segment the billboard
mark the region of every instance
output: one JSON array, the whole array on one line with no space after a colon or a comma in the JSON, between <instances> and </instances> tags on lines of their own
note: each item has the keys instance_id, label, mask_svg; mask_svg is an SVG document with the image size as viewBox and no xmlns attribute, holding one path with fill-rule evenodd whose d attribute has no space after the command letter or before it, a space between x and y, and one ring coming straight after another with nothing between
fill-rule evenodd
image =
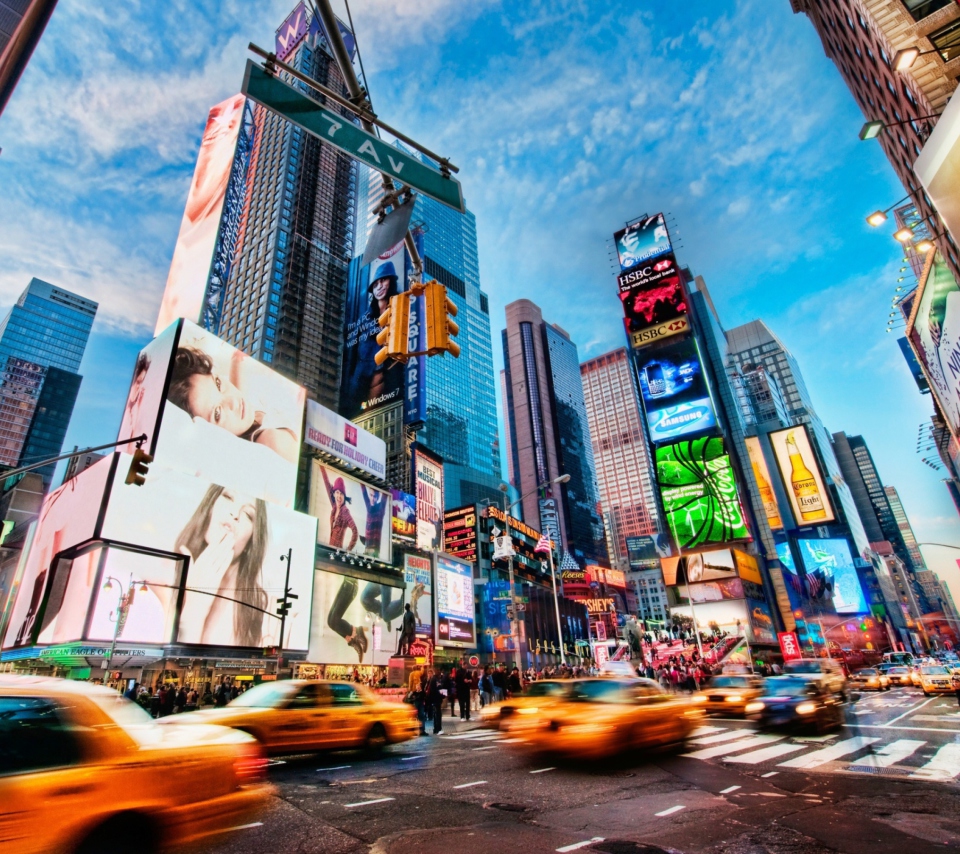
<instances>
[{"instance_id":1,"label":"billboard","mask_svg":"<svg viewBox=\"0 0 960 854\"><path fill-rule=\"evenodd\" d=\"M731 579L737 577L736 559L731 549L720 549L700 552L680 557L671 557L660 560L665 586L680 584L694 584L722 579Z\"/></svg>"},{"instance_id":2,"label":"billboard","mask_svg":"<svg viewBox=\"0 0 960 854\"><path fill-rule=\"evenodd\" d=\"M304 415L305 390L282 376L189 321L183 319L173 356L155 449L156 462L188 472L198 477L286 507L292 506L295 491Z\"/></svg>"},{"instance_id":3,"label":"billboard","mask_svg":"<svg viewBox=\"0 0 960 854\"><path fill-rule=\"evenodd\" d=\"M417 528L416 521L416 500L414 496L396 489L391 489L392 509L392 535L403 540L415 541Z\"/></svg>"},{"instance_id":4,"label":"billboard","mask_svg":"<svg viewBox=\"0 0 960 854\"><path fill-rule=\"evenodd\" d=\"M733 550L734 561L740 578L754 584L762 586L763 582L760 572L757 557L737 549Z\"/></svg>"},{"instance_id":5,"label":"billboard","mask_svg":"<svg viewBox=\"0 0 960 854\"><path fill-rule=\"evenodd\" d=\"M392 562L392 499L390 493L358 481L315 460L311 464L309 506L311 515L318 518L317 543L326 547L364 556L388 564Z\"/></svg>"},{"instance_id":6,"label":"billboard","mask_svg":"<svg viewBox=\"0 0 960 854\"><path fill-rule=\"evenodd\" d=\"M475 505L470 505L445 512L444 517L443 552L473 563L477 562L477 517Z\"/></svg>"},{"instance_id":7,"label":"billboard","mask_svg":"<svg viewBox=\"0 0 960 854\"><path fill-rule=\"evenodd\" d=\"M665 337L678 334L689 329L689 323L686 317L688 309L684 287L673 255L668 255L647 264L634 268L618 277L626 330L634 347L640 347Z\"/></svg>"},{"instance_id":8,"label":"billboard","mask_svg":"<svg viewBox=\"0 0 960 854\"><path fill-rule=\"evenodd\" d=\"M870 609L854 564L849 544L844 538L828 539L801 539L797 541L806 576L806 585L812 600L826 598L832 590L833 603L837 613L847 615L868 613Z\"/></svg>"},{"instance_id":9,"label":"billboard","mask_svg":"<svg viewBox=\"0 0 960 854\"><path fill-rule=\"evenodd\" d=\"M335 458L341 463L381 479L385 479L386 447L384 440L361 428L329 409L312 400L307 402L306 427L304 439L305 443Z\"/></svg>"},{"instance_id":10,"label":"billboard","mask_svg":"<svg viewBox=\"0 0 960 854\"><path fill-rule=\"evenodd\" d=\"M822 473L809 438L807 428L802 425L769 433L769 437L797 527L823 524L836 520L832 509Z\"/></svg>"},{"instance_id":11,"label":"billboard","mask_svg":"<svg viewBox=\"0 0 960 854\"><path fill-rule=\"evenodd\" d=\"M674 587L677 604L688 604L692 600L694 604L717 601L730 600L741 600L745 598L743 586L739 578L730 578L697 584Z\"/></svg>"},{"instance_id":12,"label":"billboard","mask_svg":"<svg viewBox=\"0 0 960 854\"><path fill-rule=\"evenodd\" d=\"M201 321L213 258L229 183L234 172L234 163L239 137L245 121L246 99L239 93L212 107L209 112L159 312L154 334L158 334L179 318Z\"/></svg>"},{"instance_id":13,"label":"billboard","mask_svg":"<svg viewBox=\"0 0 960 854\"><path fill-rule=\"evenodd\" d=\"M417 547L425 551L438 551L442 547L444 503L443 486L443 465L440 458L425 451L420 445L414 445L412 461L416 500L417 526Z\"/></svg>"},{"instance_id":14,"label":"billboard","mask_svg":"<svg viewBox=\"0 0 960 854\"><path fill-rule=\"evenodd\" d=\"M178 324L173 323L138 353L119 431L117 436L118 440L146 435L147 439L143 447L150 453L154 451L170 365L178 331ZM129 445L119 450L132 451L134 446Z\"/></svg>"},{"instance_id":15,"label":"billboard","mask_svg":"<svg viewBox=\"0 0 960 854\"><path fill-rule=\"evenodd\" d=\"M375 582L346 574L332 565L325 565L314 572L313 600L308 661L329 664L356 665L387 665L397 648L404 602L403 581L385 578Z\"/></svg>"},{"instance_id":16,"label":"billboard","mask_svg":"<svg viewBox=\"0 0 960 854\"><path fill-rule=\"evenodd\" d=\"M276 32L275 41L275 53L278 59L283 61L293 52L296 47L306 36L308 32L307 16L304 2L301 0Z\"/></svg>"},{"instance_id":17,"label":"billboard","mask_svg":"<svg viewBox=\"0 0 960 854\"><path fill-rule=\"evenodd\" d=\"M642 351L636 355L635 362L651 439L655 444L673 440L682 436L709 430L717 425L695 338L687 337L681 340L662 344L653 349Z\"/></svg>"},{"instance_id":18,"label":"billboard","mask_svg":"<svg viewBox=\"0 0 960 854\"><path fill-rule=\"evenodd\" d=\"M410 605L416 621L416 632L419 637L434 639L432 566L430 557L411 554L404 554L404 576L406 599Z\"/></svg>"},{"instance_id":19,"label":"billboard","mask_svg":"<svg viewBox=\"0 0 960 854\"><path fill-rule=\"evenodd\" d=\"M956 190L960 183L960 102L951 98L947 103L915 162L912 168L925 189L929 202L955 241L960 239L960 203ZM951 45L955 46L950 58L955 58L956 32L954 28Z\"/></svg>"},{"instance_id":20,"label":"billboard","mask_svg":"<svg viewBox=\"0 0 960 854\"><path fill-rule=\"evenodd\" d=\"M613 234L621 269L626 270L637 265L646 260L651 259L672 251L672 247L663 214L661 213L650 217L646 217Z\"/></svg>"},{"instance_id":21,"label":"billboard","mask_svg":"<svg viewBox=\"0 0 960 854\"><path fill-rule=\"evenodd\" d=\"M279 619L273 616L277 598L282 598L287 568L280 556L291 550L290 587L297 596L287 617L284 649L307 649L317 519L264 500L166 467L154 466L142 487L123 483L131 457L120 455L100 536L118 549L110 549L108 564L116 578L146 581L147 590L135 593L146 625L157 627L157 613L167 614L171 623L177 600L178 563L184 563L186 587L176 640L182 643L227 646L258 647L279 644ZM148 636L132 610L122 639L133 641L165 641L167 637ZM147 565L137 553L118 550L124 543L165 553ZM100 589L94 609L95 615L116 606L116 591L108 597Z\"/></svg>"},{"instance_id":22,"label":"billboard","mask_svg":"<svg viewBox=\"0 0 960 854\"><path fill-rule=\"evenodd\" d=\"M767 518L767 523L772 531L780 531L783 527L783 521L780 517L780 509L777 505L777 499L773 492L773 482L770 478L770 471L767 467L767 461L763 454L763 449L760 444L760 440L755 436L748 436L744 440L747 444L747 454L750 458L750 465L753 469L753 476L757 483L757 488L760 492L760 499L763 503L763 511Z\"/></svg>"},{"instance_id":23,"label":"billboard","mask_svg":"<svg viewBox=\"0 0 960 854\"><path fill-rule=\"evenodd\" d=\"M804 594L804 589L789 542L781 542L776 544L777 555L783 572L783 577L786 585L791 608L796 610L802 607Z\"/></svg>"},{"instance_id":24,"label":"billboard","mask_svg":"<svg viewBox=\"0 0 960 854\"><path fill-rule=\"evenodd\" d=\"M749 620L752 631L752 638L754 642L769 644L777 644L776 628L772 614L766 602L748 598L746 602Z\"/></svg>"},{"instance_id":25,"label":"billboard","mask_svg":"<svg viewBox=\"0 0 960 854\"><path fill-rule=\"evenodd\" d=\"M724 450L723 440L719 438L700 438L658 447L656 451L657 480L669 527L679 548L684 549L751 538L742 513L737 487L729 457Z\"/></svg>"},{"instance_id":26,"label":"billboard","mask_svg":"<svg viewBox=\"0 0 960 854\"><path fill-rule=\"evenodd\" d=\"M630 570L660 568L660 558L672 556L672 545L668 536L662 533L652 536L626 537L626 543Z\"/></svg>"},{"instance_id":27,"label":"billboard","mask_svg":"<svg viewBox=\"0 0 960 854\"><path fill-rule=\"evenodd\" d=\"M493 580L483 585L481 596L483 612L483 634L478 637L478 646L481 651L488 653L507 652L515 649L515 645L511 632L511 622L508 617L508 610L510 606L510 586L508 581Z\"/></svg>"},{"instance_id":28,"label":"billboard","mask_svg":"<svg viewBox=\"0 0 960 854\"><path fill-rule=\"evenodd\" d=\"M476 646L475 627L475 614L472 569L470 565L441 554L437 554L435 579L437 630L437 645L442 646L450 646L472 648Z\"/></svg>"},{"instance_id":29,"label":"billboard","mask_svg":"<svg viewBox=\"0 0 960 854\"><path fill-rule=\"evenodd\" d=\"M796 632L782 632L777 635L784 661L787 662L799 659L803 657L798 638Z\"/></svg>"}]
</instances>

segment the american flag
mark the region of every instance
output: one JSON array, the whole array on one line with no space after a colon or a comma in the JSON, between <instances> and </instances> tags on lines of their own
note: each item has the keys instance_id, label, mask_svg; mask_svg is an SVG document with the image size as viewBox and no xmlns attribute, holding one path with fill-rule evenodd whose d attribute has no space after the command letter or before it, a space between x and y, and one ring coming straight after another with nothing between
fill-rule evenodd
<instances>
[{"instance_id":1,"label":"american flag","mask_svg":"<svg viewBox=\"0 0 960 854\"><path fill-rule=\"evenodd\" d=\"M551 550L551 542L546 536L541 536L534 549L534 553L545 553L549 554Z\"/></svg>"},{"instance_id":2,"label":"american flag","mask_svg":"<svg viewBox=\"0 0 960 854\"><path fill-rule=\"evenodd\" d=\"M814 599L818 598L820 592L823 586L823 583L816 573L809 574L808 572L806 579L810 597Z\"/></svg>"}]
</instances>

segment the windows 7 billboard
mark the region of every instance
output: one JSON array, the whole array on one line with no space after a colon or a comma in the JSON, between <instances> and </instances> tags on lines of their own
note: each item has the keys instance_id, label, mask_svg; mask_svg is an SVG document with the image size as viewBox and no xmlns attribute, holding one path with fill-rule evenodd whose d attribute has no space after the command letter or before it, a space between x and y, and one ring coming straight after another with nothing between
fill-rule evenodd
<instances>
[{"instance_id":1,"label":"windows 7 billboard","mask_svg":"<svg viewBox=\"0 0 960 854\"><path fill-rule=\"evenodd\" d=\"M636 359L637 373L652 443L657 444L712 429L717 425L695 339L689 337L677 342L661 345L650 351L643 351Z\"/></svg>"}]
</instances>

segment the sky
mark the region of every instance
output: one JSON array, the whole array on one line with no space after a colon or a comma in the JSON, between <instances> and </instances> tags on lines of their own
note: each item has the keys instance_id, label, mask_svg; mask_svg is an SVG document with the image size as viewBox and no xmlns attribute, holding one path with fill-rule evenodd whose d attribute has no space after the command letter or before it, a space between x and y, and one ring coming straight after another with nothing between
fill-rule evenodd
<instances>
[{"instance_id":1,"label":"sky","mask_svg":"<svg viewBox=\"0 0 960 854\"><path fill-rule=\"evenodd\" d=\"M482 288L489 294L496 363L505 304L524 296L542 304L546 319L568 330L583 360L625 344L614 278L613 231L644 213L667 212L679 259L706 280L725 328L761 317L798 359L818 413L829 430L864 435L885 483L897 486L920 542L960 543L960 519L940 478L915 452L918 430L933 414L930 399L919 394L886 323L902 257L888 227L870 229L863 217L905 195L879 146L857 139L863 118L805 16L791 13L789 0L690 0L679 5L645 0L472 0L353 0L350 6L373 104L382 118L458 165L467 203L477 218ZM268 47L294 0L169 0L163 3L62 0L0 123L0 306L11 304L34 275L101 303L81 371L85 377L65 446L96 445L114 438L136 353L151 337L208 107L239 90L249 41ZM925 554L960 599L959 552L925 548ZM332 0L336 11L346 19L344 0Z\"/></svg>"}]
</instances>

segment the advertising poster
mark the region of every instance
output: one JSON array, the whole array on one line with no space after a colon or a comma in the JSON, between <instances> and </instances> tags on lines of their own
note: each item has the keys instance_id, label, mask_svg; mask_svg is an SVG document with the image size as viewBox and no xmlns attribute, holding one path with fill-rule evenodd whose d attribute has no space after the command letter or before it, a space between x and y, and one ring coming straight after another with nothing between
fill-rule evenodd
<instances>
[{"instance_id":1,"label":"advertising poster","mask_svg":"<svg viewBox=\"0 0 960 854\"><path fill-rule=\"evenodd\" d=\"M280 61L284 61L308 33L307 15L304 2L300 1L276 32L275 41L275 53Z\"/></svg>"},{"instance_id":2,"label":"advertising poster","mask_svg":"<svg viewBox=\"0 0 960 854\"><path fill-rule=\"evenodd\" d=\"M688 329L686 296L680 274L671 254L622 274L618 279L625 320L625 328L635 347L643 346L664 337L675 335ZM625 286L626 282L635 280L637 284Z\"/></svg>"},{"instance_id":3,"label":"advertising poster","mask_svg":"<svg viewBox=\"0 0 960 854\"><path fill-rule=\"evenodd\" d=\"M746 602L752 633L753 642L768 644L777 644L777 639L774 621L769 607L765 602L747 598Z\"/></svg>"},{"instance_id":4,"label":"advertising poster","mask_svg":"<svg viewBox=\"0 0 960 854\"><path fill-rule=\"evenodd\" d=\"M410 605L416 621L416 632L418 637L434 639L432 566L430 558L421 555L405 554L404 559L404 576L406 600Z\"/></svg>"},{"instance_id":5,"label":"advertising poster","mask_svg":"<svg viewBox=\"0 0 960 854\"><path fill-rule=\"evenodd\" d=\"M717 425L695 339L691 336L678 341L660 343L656 348L640 351L636 357L637 372L651 439L656 444L712 429Z\"/></svg>"},{"instance_id":6,"label":"advertising poster","mask_svg":"<svg viewBox=\"0 0 960 854\"><path fill-rule=\"evenodd\" d=\"M143 435L148 437L143 447L149 454L154 452L160 414L164 399L165 387L178 330L178 325L174 323L162 332L138 354L117 438L125 439ZM132 444L117 449L131 454L136 446Z\"/></svg>"},{"instance_id":7,"label":"advertising poster","mask_svg":"<svg viewBox=\"0 0 960 854\"><path fill-rule=\"evenodd\" d=\"M324 546L363 556L385 563L392 563L392 499L390 493L355 480L315 460L311 464L310 491L310 514L318 519L317 542Z\"/></svg>"},{"instance_id":8,"label":"advertising poster","mask_svg":"<svg viewBox=\"0 0 960 854\"><path fill-rule=\"evenodd\" d=\"M621 269L626 270L648 260L673 251L663 214L661 213L640 220L615 233L614 238Z\"/></svg>"},{"instance_id":9,"label":"advertising poster","mask_svg":"<svg viewBox=\"0 0 960 854\"><path fill-rule=\"evenodd\" d=\"M225 199L233 168L238 139L244 120L246 98L237 94L212 107L209 112L162 300L154 334L158 335L179 318L200 321Z\"/></svg>"},{"instance_id":10,"label":"advertising poster","mask_svg":"<svg viewBox=\"0 0 960 854\"><path fill-rule=\"evenodd\" d=\"M315 571L312 614L308 660L316 663L351 665L387 665L398 647L404 600L404 588L391 579L392 583L372 582L334 570L333 565Z\"/></svg>"},{"instance_id":11,"label":"advertising poster","mask_svg":"<svg viewBox=\"0 0 960 854\"><path fill-rule=\"evenodd\" d=\"M286 507L293 505L304 416L305 389L185 319L172 357L167 394L155 450L156 462Z\"/></svg>"},{"instance_id":12,"label":"advertising poster","mask_svg":"<svg viewBox=\"0 0 960 854\"><path fill-rule=\"evenodd\" d=\"M762 585L763 581L760 572L757 557L736 549L733 552L734 561L740 578L753 584Z\"/></svg>"},{"instance_id":13,"label":"advertising poster","mask_svg":"<svg viewBox=\"0 0 960 854\"><path fill-rule=\"evenodd\" d=\"M783 529L783 523L772 485L772 481L759 439L755 437L746 437L745 441L750 462L764 508L766 519L771 530L779 530Z\"/></svg>"},{"instance_id":14,"label":"advertising poster","mask_svg":"<svg viewBox=\"0 0 960 854\"><path fill-rule=\"evenodd\" d=\"M475 505L470 505L445 512L444 517L444 539L443 552L454 556L474 564L477 560L477 517Z\"/></svg>"},{"instance_id":15,"label":"advertising poster","mask_svg":"<svg viewBox=\"0 0 960 854\"><path fill-rule=\"evenodd\" d=\"M697 625L701 631L705 631L714 624L723 632L735 637L743 637L747 634L750 624L746 602L742 600L724 600L699 604L695 603L692 611L690 605L681 605L671 609L671 614L679 614L693 618L694 610Z\"/></svg>"},{"instance_id":16,"label":"advertising poster","mask_svg":"<svg viewBox=\"0 0 960 854\"><path fill-rule=\"evenodd\" d=\"M693 584L714 580L735 578L737 574L734 553L729 549L718 549L677 557L664 558L660 561L665 585L684 584L688 583Z\"/></svg>"},{"instance_id":17,"label":"advertising poster","mask_svg":"<svg viewBox=\"0 0 960 854\"><path fill-rule=\"evenodd\" d=\"M483 630L478 639L478 646L481 652L491 653L508 652L515 650L514 640L511 634L511 627L507 612L510 605L510 595L509 582L496 580L489 582L483 586L481 595L483 614L482 622Z\"/></svg>"},{"instance_id":18,"label":"advertising poster","mask_svg":"<svg viewBox=\"0 0 960 854\"><path fill-rule=\"evenodd\" d=\"M844 539L801 539L797 541L804 566L807 586L813 600L825 598L832 589L833 606L839 614L848 615L868 613L869 609L853 560L848 542Z\"/></svg>"},{"instance_id":19,"label":"advertising poster","mask_svg":"<svg viewBox=\"0 0 960 854\"><path fill-rule=\"evenodd\" d=\"M437 640L438 646L448 646L472 648L476 646L475 627L475 612L472 569L469 564L438 554L436 558L436 596Z\"/></svg>"},{"instance_id":20,"label":"advertising poster","mask_svg":"<svg viewBox=\"0 0 960 854\"><path fill-rule=\"evenodd\" d=\"M361 267L359 259L354 259L349 268L344 320L345 324L342 374L339 411L347 418L352 419L380 408L401 403L404 397L405 370L403 364L390 360L378 366L374 357L381 348L375 339L380 330L378 319L387 310L391 297L407 290L409 270L405 245L401 242L377 258L373 264Z\"/></svg>"},{"instance_id":21,"label":"advertising poster","mask_svg":"<svg viewBox=\"0 0 960 854\"><path fill-rule=\"evenodd\" d=\"M442 548L444 503L443 486L443 465L440 458L426 452L419 446L414 446L412 460L416 498L417 524L417 548L426 551L438 551Z\"/></svg>"},{"instance_id":22,"label":"advertising poster","mask_svg":"<svg viewBox=\"0 0 960 854\"><path fill-rule=\"evenodd\" d=\"M657 479L669 527L679 548L688 549L705 545L751 539L743 517L737 487L729 457L724 450L723 440L719 438L699 438L656 448Z\"/></svg>"},{"instance_id":23,"label":"advertising poster","mask_svg":"<svg viewBox=\"0 0 960 854\"><path fill-rule=\"evenodd\" d=\"M803 583L798 572L789 542L776 543L777 555L783 572L782 574L786 585L791 608L795 610L802 607L804 595Z\"/></svg>"},{"instance_id":24,"label":"advertising poster","mask_svg":"<svg viewBox=\"0 0 960 854\"><path fill-rule=\"evenodd\" d=\"M622 294L638 289L651 288L663 284L666 280L679 279L680 273L675 257L671 252L648 262L629 268L617 276L618 288L622 298Z\"/></svg>"},{"instance_id":25,"label":"advertising poster","mask_svg":"<svg viewBox=\"0 0 960 854\"><path fill-rule=\"evenodd\" d=\"M727 579L697 584L679 586L675 588L676 604L681 605L688 604L692 600L696 604L707 602L745 599L742 582L736 577Z\"/></svg>"},{"instance_id":26,"label":"advertising poster","mask_svg":"<svg viewBox=\"0 0 960 854\"><path fill-rule=\"evenodd\" d=\"M787 662L799 659L803 657L798 638L796 632L782 632L777 635L784 661Z\"/></svg>"},{"instance_id":27,"label":"advertising poster","mask_svg":"<svg viewBox=\"0 0 960 854\"><path fill-rule=\"evenodd\" d=\"M630 570L637 570L659 568L661 558L671 556L673 551L668 535L660 533L653 536L627 537L626 541Z\"/></svg>"},{"instance_id":28,"label":"advertising poster","mask_svg":"<svg viewBox=\"0 0 960 854\"><path fill-rule=\"evenodd\" d=\"M57 608L49 608L42 613L44 597L59 554L95 537L99 517L114 460L113 454L101 460L48 495L42 504L33 541L22 574L3 643L4 648L30 646L41 629L41 617L47 625L57 618Z\"/></svg>"},{"instance_id":29,"label":"advertising poster","mask_svg":"<svg viewBox=\"0 0 960 854\"><path fill-rule=\"evenodd\" d=\"M391 489L392 507L392 531L394 536L404 540L415 541L417 528L416 523L416 500L414 496L396 489Z\"/></svg>"},{"instance_id":30,"label":"advertising poster","mask_svg":"<svg viewBox=\"0 0 960 854\"><path fill-rule=\"evenodd\" d=\"M306 428L304 439L306 444L334 457L345 465L382 479L386 473L386 446L384 440L361 428L329 409L312 400L307 402Z\"/></svg>"},{"instance_id":31,"label":"advertising poster","mask_svg":"<svg viewBox=\"0 0 960 854\"><path fill-rule=\"evenodd\" d=\"M806 426L801 425L769 433L769 437L797 527L802 527L824 524L835 520L821 470L809 438Z\"/></svg>"},{"instance_id":32,"label":"advertising poster","mask_svg":"<svg viewBox=\"0 0 960 854\"><path fill-rule=\"evenodd\" d=\"M124 484L130 456L120 458L103 524L102 538L118 545L129 544L165 553L167 557L146 565L137 554L111 549L108 563L117 579L145 580L149 595L158 600L164 613L172 615L177 595L177 580L178 563L169 556L187 558L185 570L186 591L176 640L183 643L225 646L258 647L279 644L279 618L274 615L277 599L283 596L287 567L280 557L291 549L290 588L297 595L286 621L285 648L302 650L307 648L317 521L311 516L269 503L250 495L164 467L152 466L144 486ZM136 615L130 615L124 639L144 641L157 639L138 634ZM148 594L140 590L136 595L143 613Z\"/></svg>"}]
</instances>

